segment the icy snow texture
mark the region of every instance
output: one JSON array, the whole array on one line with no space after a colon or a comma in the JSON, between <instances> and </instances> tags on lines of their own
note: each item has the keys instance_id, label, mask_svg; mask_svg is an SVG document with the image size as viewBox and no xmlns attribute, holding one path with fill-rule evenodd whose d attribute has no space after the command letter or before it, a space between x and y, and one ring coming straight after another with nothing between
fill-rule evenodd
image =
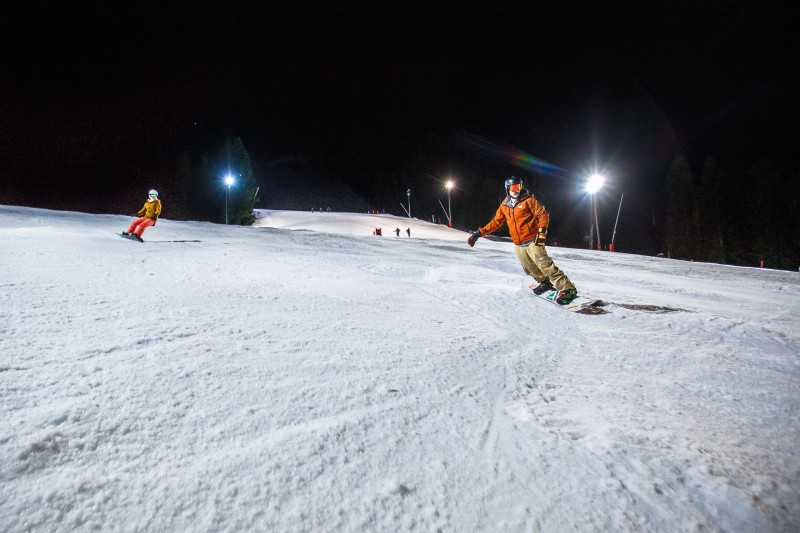
<instances>
[{"instance_id":1,"label":"icy snow texture","mask_svg":"<svg viewBox=\"0 0 800 533\"><path fill-rule=\"evenodd\" d=\"M574 315L531 296L510 243L481 240L470 250L464 232L405 218L333 213L264 212L253 228L163 220L144 233L144 245L115 237L131 218L0 206L0 526L1 530L208 531L798 531L800 523L800 274L552 247L549 252L583 292L611 303L605 316ZM646 312L614 304L679 309L672 312Z\"/></svg>"}]
</instances>

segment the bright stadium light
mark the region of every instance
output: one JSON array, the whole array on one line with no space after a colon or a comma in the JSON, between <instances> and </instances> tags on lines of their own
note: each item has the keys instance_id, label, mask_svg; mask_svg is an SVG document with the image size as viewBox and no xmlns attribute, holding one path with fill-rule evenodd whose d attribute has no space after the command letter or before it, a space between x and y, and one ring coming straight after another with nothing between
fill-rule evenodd
<instances>
[{"instance_id":1,"label":"bright stadium light","mask_svg":"<svg viewBox=\"0 0 800 533\"><path fill-rule=\"evenodd\" d=\"M585 186L585 190L590 194L595 194L605 183L605 177L602 175L597 173L590 176Z\"/></svg>"},{"instance_id":2,"label":"bright stadium light","mask_svg":"<svg viewBox=\"0 0 800 533\"><path fill-rule=\"evenodd\" d=\"M605 177L599 173L595 173L590 176L587 181L585 187L586 192L590 194L592 207L594 212L595 224L594 224L597 237L597 250L602 250L599 232L599 227L597 213L597 208L595 200L595 194L602 188L605 183Z\"/></svg>"},{"instance_id":3,"label":"bright stadium light","mask_svg":"<svg viewBox=\"0 0 800 533\"><path fill-rule=\"evenodd\" d=\"M454 183L452 179L450 179L446 182L446 186L448 197L448 211L449 211L448 215L449 227L452 228L452 216L450 196L450 190L454 187Z\"/></svg>"}]
</instances>

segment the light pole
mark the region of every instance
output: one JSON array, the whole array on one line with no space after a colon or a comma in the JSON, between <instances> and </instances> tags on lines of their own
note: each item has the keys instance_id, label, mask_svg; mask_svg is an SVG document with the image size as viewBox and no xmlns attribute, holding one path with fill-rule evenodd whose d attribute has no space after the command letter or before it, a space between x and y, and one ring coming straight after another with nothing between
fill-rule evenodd
<instances>
[{"instance_id":1,"label":"light pole","mask_svg":"<svg viewBox=\"0 0 800 533\"><path fill-rule=\"evenodd\" d=\"M619 207L613 230L612 237L611 241L609 245L609 251L614 252L614 239L616 234L616 230L620 212L621 212L621 207L624 195L624 193L621 194L621 195Z\"/></svg>"},{"instance_id":2,"label":"light pole","mask_svg":"<svg viewBox=\"0 0 800 533\"><path fill-rule=\"evenodd\" d=\"M234 177L230 173L225 177L226 191L226 201L225 205L226 209L225 213L226 215L225 219L226 221L226 226L229 222L228 211L228 202L229 192L231 187L235 181Z\"/></svg>"},{"instance_id":3,"label":"light pole","mask_svg":"<svg viewBox=\"0 0 800 533\"><path fill-rule=\"evenodd\" d=\"M591 195L591 202L595 220L595 229L597 237L597 250L602 250L600 238L596 204L595 199L595 193L605 184L605 177L599 174L592 174L589 178L584 189Z\"/></svg>"},{"instance_id":4,"label":"light pole","mask_svg":"<svg viewBox=\"0 0 800 533\"><path fill-rule=\"evenodd\" d=\"M410 219L411 217L411 209L410 200L411 192L410 187L408 190L407 188L408 206L408 215Z\"/></svg>"},{"instance_id":5,"label":"light pole","mask_svg":"<svg viewBox=\"0 0 800 533\"><path fill-rule=\"evenodd\" d=\"M453 227L452 222L452 215L451 206L450 193L451 189L455 186L452 180L448 180L446 184L446 186L448 197L448 215L449 227L451 228Z\"/></svg>"}]
</instances>

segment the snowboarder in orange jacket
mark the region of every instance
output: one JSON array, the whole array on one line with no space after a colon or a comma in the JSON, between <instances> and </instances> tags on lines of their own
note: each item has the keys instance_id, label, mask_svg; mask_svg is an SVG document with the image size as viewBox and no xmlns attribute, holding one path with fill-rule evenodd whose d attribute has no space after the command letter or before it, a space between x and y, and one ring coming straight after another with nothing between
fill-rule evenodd
<instances>
[{"instance_id":1,"label":"snowboarder in orange jacket","mask_svg":"<svg viewBox=\"0 0 800 533\"><path fill-rule=\"evenodd\" d=\"M522 186L522 180L512 175L505 183L507 196L498 208L494 218L487 224L471 233L467 241L471 248L481 236L492 233L501 227L504 222L508 224L509 233L515 245L515 250L525 272L536 280L539 285L533 289L536 294L541 294L548 290L554 289L561 292L556 301L561 305L565 305L573 301L578 294L575 286L564 273L553 262L544 247L549 223L549 215L544 206Z\"/></svg>"}]
</instances>

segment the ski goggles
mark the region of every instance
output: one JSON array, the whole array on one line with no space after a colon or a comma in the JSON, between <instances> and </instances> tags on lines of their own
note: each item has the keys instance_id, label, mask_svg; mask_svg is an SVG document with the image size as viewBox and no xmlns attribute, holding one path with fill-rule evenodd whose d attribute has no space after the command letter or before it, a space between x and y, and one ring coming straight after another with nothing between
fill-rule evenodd
<instances>
[{"instance_id":1,"label":"ski goggles","mask_svg":"<svg viewBox=\"0 0 800 533\"><path fill-rule=\"evenodd\" d=\"M508 188L509 192L519 192L521 191L522 185L518 183L516 184L510 184Z\"/></svg>"},{"instance_id":2,"label":"ski goggles","mask_svg":"<svg viewBox=\"0 0 800 533\"><path fill-rule=\"evenodd\" d=\"M149 194L149 197L152 198L157 198L157 194Z\"/></svg>"}]
</instances>

